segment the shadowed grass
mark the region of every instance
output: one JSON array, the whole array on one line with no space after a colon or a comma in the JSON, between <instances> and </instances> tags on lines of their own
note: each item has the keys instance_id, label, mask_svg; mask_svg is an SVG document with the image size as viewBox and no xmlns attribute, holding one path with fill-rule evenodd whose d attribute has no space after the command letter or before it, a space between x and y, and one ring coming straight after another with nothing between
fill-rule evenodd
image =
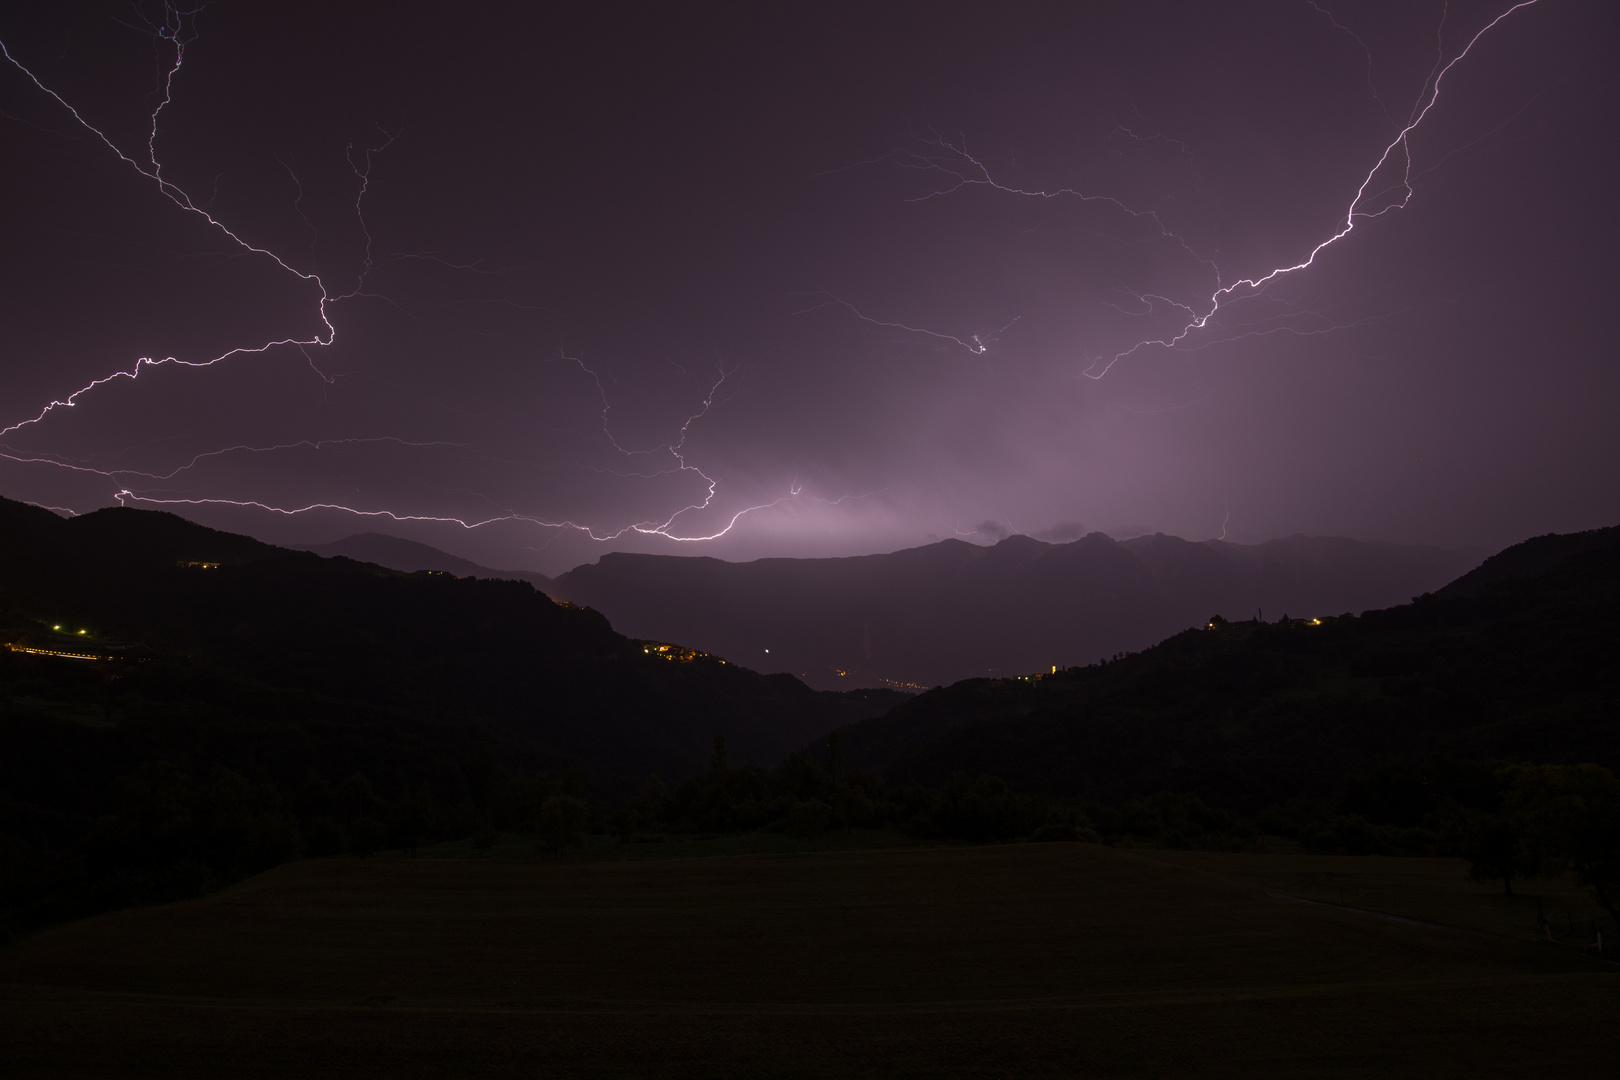
<instances>
[{"instance_id":1,"label":"shadowed grass","mask_svg":"<svg viewBox=\"0 0 1620 1080\"><path fill-rule=\"evenodd\" d=\"M751 831L710 834L642 833L625 842L604 834L586 834L560 854L547 853L542 857L553 862L607 862L722 857L744 855L778 855L967 846L962 843L920 841L894 829L827 830L811 835L795 835L784 832ZM487 850L477 850L470 840L449 841L421 849L417 857L447 859L528 859L537 857L533 835L509 833L498 836Z\"/></svg>"},{"instance_id":2,"label":"shadowed grass","mask_svg":"<svg viewBox=\"0 0 1620 1080\"><path fill-rule=\"evenodd\" d=\"M1595 927L1609 922L1587 891L1577 888L1569 876L1517 881L1512 896L1505 895L1500 884L1470 882L1466 878L1467 865L1462 859L1365 856L1347 857L1310 855L1233 855L1196 852L1159 851L1138 853L1154 861L1215 874L1312 901L1382 912L1412 919L1532 941L1546 941L1543 918L1557 942L1588 945L1594 941ZM1620 941L1606 941L1613 955L1620 955Z\"/></svg>"},{"instance_id":3,"label":"shadowed grass","mask_svg":"<svg viewBox=\"0 0 1620 1080\"><path fill-rule=\"evenodd\" d=\"M206 900L126 912L55 929L0 952L0 1065L8 1075L217 1075L246 1072L313 1075L869 1076L1524 1075L1526 1069L1596 1076L1614 1061L1620 985L1611 966L1544 945L1395 923L1272 897L1254 873L1285 874L1288 867L1234 861L1285 857L1131 853L1074 843L586 863L485 860L334 860L287 865Z\"/></svg>"}]
</instances>

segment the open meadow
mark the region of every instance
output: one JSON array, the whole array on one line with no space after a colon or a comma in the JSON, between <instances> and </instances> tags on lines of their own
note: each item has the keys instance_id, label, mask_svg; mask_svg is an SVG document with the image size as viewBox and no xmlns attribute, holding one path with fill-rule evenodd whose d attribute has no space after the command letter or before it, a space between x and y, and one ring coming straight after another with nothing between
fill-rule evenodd
<instances>
[{"instance_id":1,"label":"open meadow","mask_svg":"<svg viewBox=\"0 0 1620 1080\"><path fill-rule=\"evenodd\" d=\"M716 1076L1608 1076L1619 1047L1620 969L1571 949L1493 932L1489 888L1462 882L1461 862L1127 851L1058 843L583 863L455 859L320 860L285 865L204 900L127 911L74 923L17 942L0 955L0 1071L9 1076ZM1288 898L1327 899L1346 878L1346 903L1388 901L1401 913L1470 927L1441 929ZM1560 883L1531 883L1564 904L1581 896Z\"/></svg>"}]
</instances>

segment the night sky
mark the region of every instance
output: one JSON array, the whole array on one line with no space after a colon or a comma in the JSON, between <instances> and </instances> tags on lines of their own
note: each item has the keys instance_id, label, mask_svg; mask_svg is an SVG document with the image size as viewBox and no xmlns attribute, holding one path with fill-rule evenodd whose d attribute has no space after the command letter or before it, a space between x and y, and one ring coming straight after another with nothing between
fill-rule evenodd
<instances>
[{"instance_id":1,"label":"night sky","mask_svg":"<svg viewBox=\"0 0 1620 1080\"><path fill-rule=\"evenodd\" d=\"M11 5L0 18L4 211L0 247L0 494L78 513L124 501L282 543L320 543L365 530L408 536L493 566L558 572L616 549L741 558L885 552L954 536L985 544L1013 532L1064 541L1093 530L1256 541L1297 532L1494 549L1534 534L1620 523L1616 130L1620 10L1604 0L1427 3L1277 2L1047 5L305 5L221 0L192 15L138 3ZM1257 287L1217 289L1312 260Z\"/></svg>"}]
</instances>

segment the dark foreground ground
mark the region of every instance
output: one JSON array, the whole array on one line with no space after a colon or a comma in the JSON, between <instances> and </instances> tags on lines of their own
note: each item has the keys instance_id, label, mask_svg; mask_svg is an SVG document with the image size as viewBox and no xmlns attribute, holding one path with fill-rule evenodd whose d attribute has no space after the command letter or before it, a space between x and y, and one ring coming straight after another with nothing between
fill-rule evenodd
<instances>
[{"instance_id":1,"label":"dark foreground ground","mask_svg":"<svg viewBox=\"0 0 1620 1080\"><path fill-rule=\"evenodd\" d=\"M31 937L0 953L0 1076L36 1076L892 1076L1611 1076L1620 1052L1620 968L1535 939L1535 897L1507 902L1462 881L1460 862L1124 852L1076 843L567 864L495 860L312 861L285 866L208 899L104 916ZM1378 908L1470 929L1433 928L1274 894ZM1579 903L1565 885L1534 886L1557 911Z\"/></svg>"}]
</instances>

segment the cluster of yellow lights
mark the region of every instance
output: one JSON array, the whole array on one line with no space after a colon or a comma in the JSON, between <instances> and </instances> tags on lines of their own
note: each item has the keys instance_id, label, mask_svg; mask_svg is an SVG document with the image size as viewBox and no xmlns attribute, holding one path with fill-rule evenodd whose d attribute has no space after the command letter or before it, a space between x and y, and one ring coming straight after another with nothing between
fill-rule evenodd
<instances>
[{"instance_id":1,"label":"cluster of yellow lights","mask_svg":"<svg viewBox=\"0 0 1620 1080\"><path fill-rule=\"evenodd\" d=\"M666 660L687 663L702 659L712 658L710 654L678 645L648 643L643 649L644 654L659 656ZM722 658L719 663L726 663Z\"/></svg>"},{"instance_id":2,"label":"cluster of yellow lights","mask_svg":"<svg viewBox=\"0 0 1620 1080\"><path fill-rule=\"evenodd\" d=\"M35 655L51 656L63 658L90 660L104 660L113 658L102 655L28 646L8 642L6 647L11 651Z\"/></svg>"},{"instance_id":3,"label":"cluster of yellow lights","mask_svg":"<svg viewBox=\"0 0 1620 1080\"><path fill-rule=\"evenodd\" d=\"M81 652L74 649L48 648L17 642L4 642L3 646L10 651L27 654L63 658L101 661L118 659L118 657L96 653ZM82 628L75 630L67 629L61 624L51 624L51 630L57 633L88 638L89 633L88 629Z\"/></svg>"}]
</instances>

